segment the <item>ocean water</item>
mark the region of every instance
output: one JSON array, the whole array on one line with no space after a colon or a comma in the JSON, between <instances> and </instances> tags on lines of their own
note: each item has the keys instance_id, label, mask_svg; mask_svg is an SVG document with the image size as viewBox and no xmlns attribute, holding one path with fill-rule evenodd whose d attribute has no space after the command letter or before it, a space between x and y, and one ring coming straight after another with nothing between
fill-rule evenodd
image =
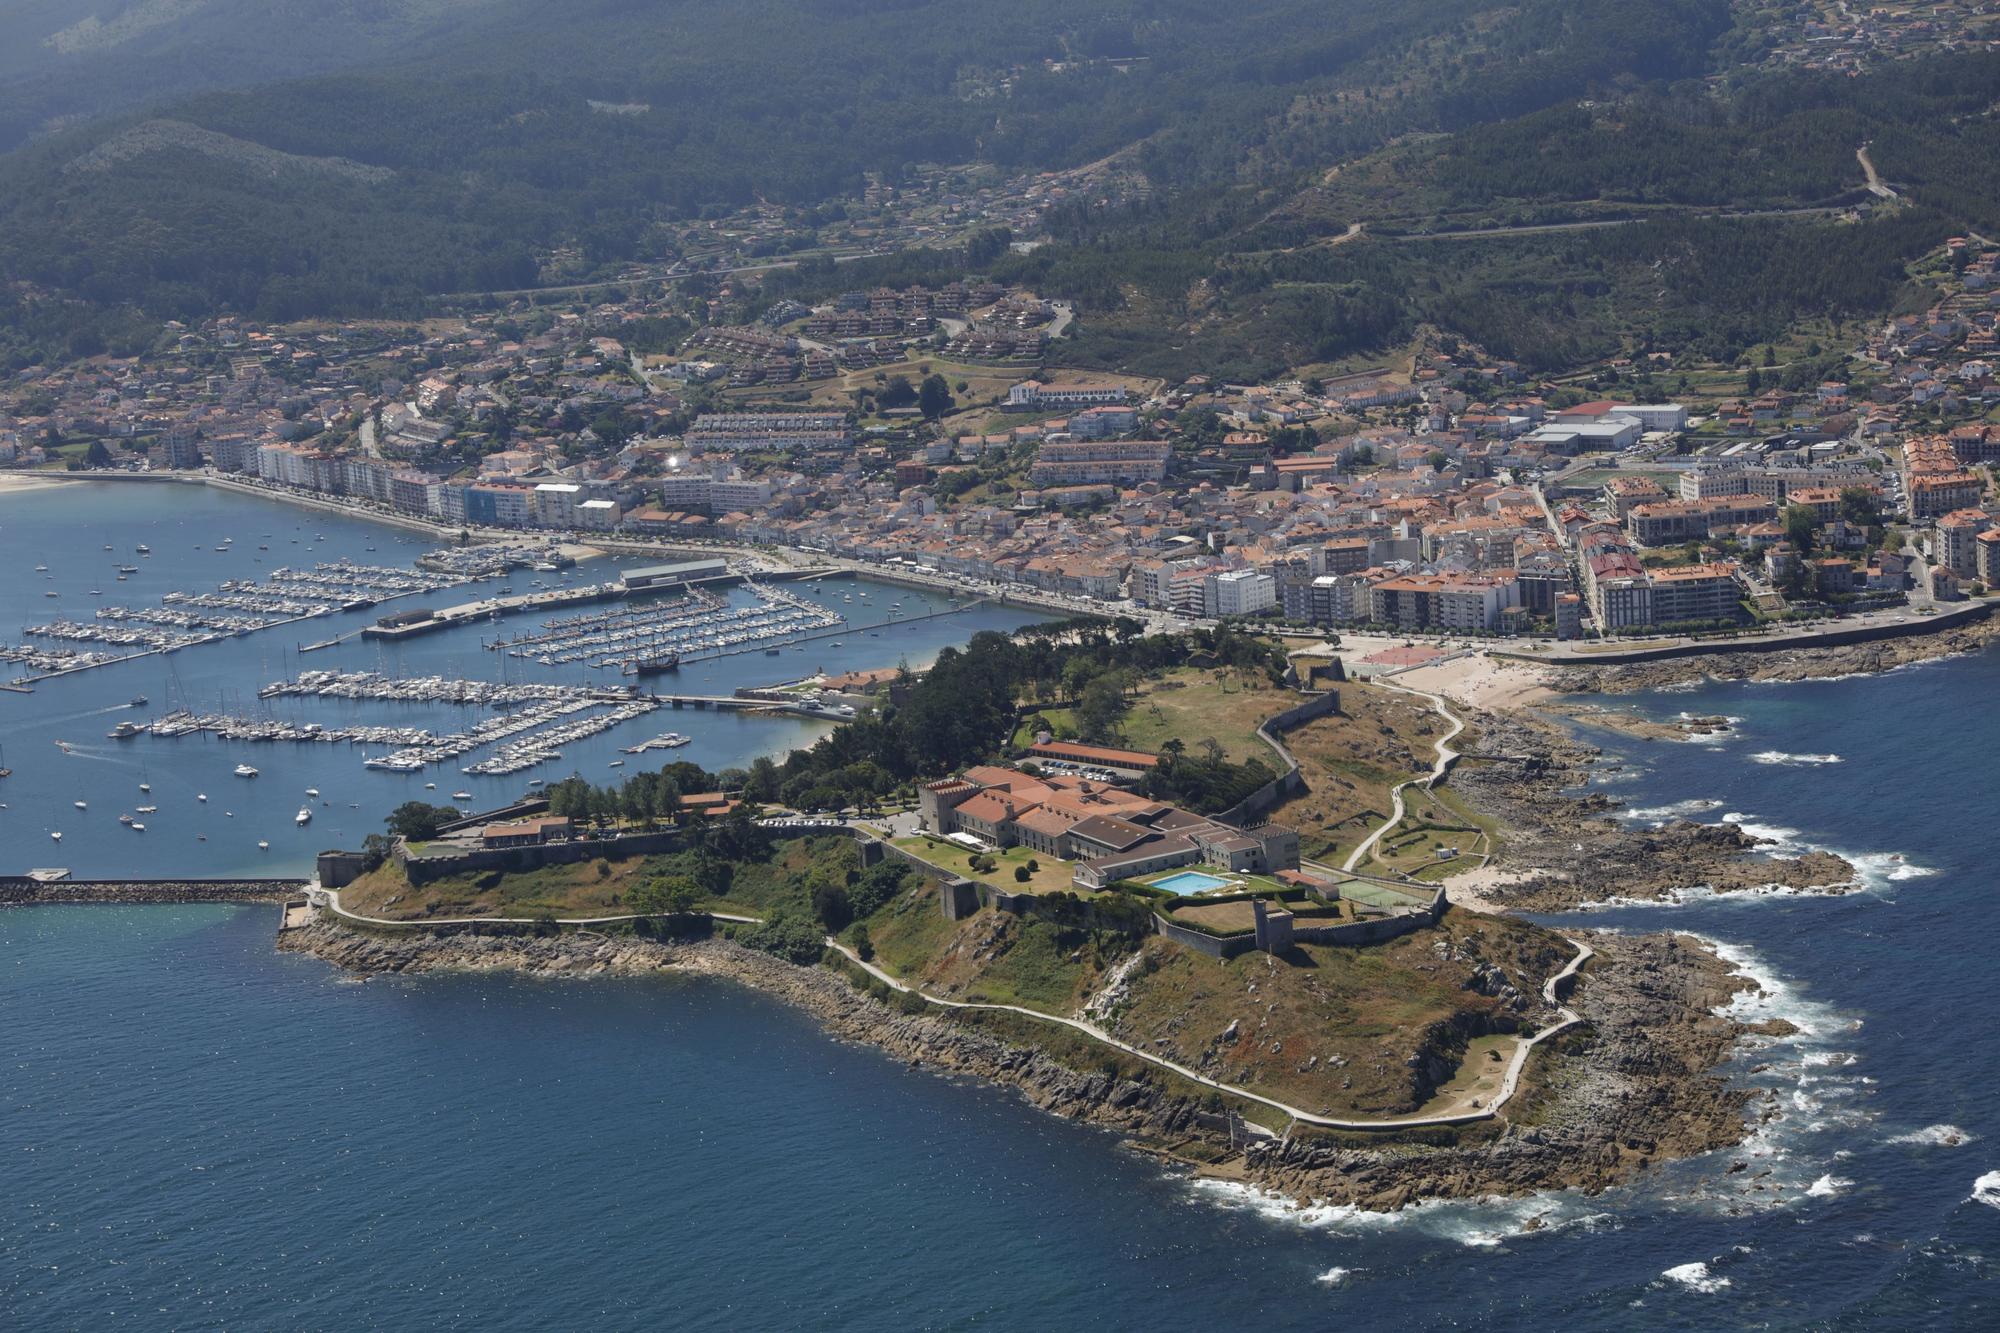
<instances>
[{"instance_id":1,"label":"ocean water","mask_svg":"<svg viewBox=\"0 0 2000 1333\"><path fill-rule=\"evenodd\" d=\"M411 775L364 769L362 746L227 741L207 737L107 739L117 721L146 719L178 707L326 723L363 722L460 730L482 711L443 705L256 698L259 687L307 669L374 670L389 674L599 684L618 678L580 664L546 667L481 647L481 635L530 629L544 617L515 615L497 627L471 626L392 645L359 639L301 656L296 647L357 629L392 609L459 604L503 586L522 593L551 576L517 570L510 576L39 682L31 695L0 691L0 761L15 771L0 789L0 874L55 864L82 876L300 874L322 848L357 845L395 805L413 798L446 803L454 790L472 791L474 808L496 808L521 795L532 778L553 782L574 772L602 783L649 765L685 759L715 771L812 743L830 723L666 707L564 748L562 760L504 777L464 775L456 762ZM102 482L0 496L0 642L21 643L21 627L57 618L88 619L99 604L157 605L162 592L211 590L225 579L256 577L260 570L343 558L403 568L435 544L417 533L205 487ZM951 608L942 595L868 581L831 580L792 589L841 611L854 632L785 649L692 663L655 685L661 692L717 695L812 674L923 663L982 629L1013 629L1038 617L986 604L938 619L892 624L888 606L900 601L902 618ZM658 561L624 558L586 562L568 574L572 585L607 581L616 570ZM686 748L628 758L619 749L671 729L693 738ZM136 834L116 821L143 803L160 807ZM309 826L293 823L309 787L320 791ZM142 572L118 584L115 566L139 565ZM246 760L261 772L255 780L232 776ZM734 603L754 600L740 588L727 594ZM0 662L0 680L24 669Z\"/></svg>"},{"instance_id":2,"label":"ocean water","mask_svg":"<svg viewBox=\"0 0 2000 1333\"><path fill-rule=\"evenodd\" d=\"M1641 819L1738 815L1791 850L1822 845L1858 861L1868 887L1849 896L1767 894L1640 907L1611 904L1558 922L1700 933L1767 986L1739 1015L1790 1018L1799 1035L1751 1043L1729 1072L1769 1096L1751 1141L1599 1195L1428 1205L1389 1216L1295 1208L1190 1178L1117 1148L1113 1136L1041 1115L1008 1091L912 1070L873 1051L830 1041L802 1015L733 984L679 978L581 982L455 977L349 982L319 962L273 953L274 909L259 907L43 907L0 911L0 1328L251 1327L1143 1328L1986 1329L2000 1326L2000 1110L1995 1110L1995 793L2000 655L1986 654L1846 682L1715 686L1645 698L1645 709L1733 715L1738 729L1709 745L1614 742L1623 766L1603 781Z\"/></svg>"}]
</instances>

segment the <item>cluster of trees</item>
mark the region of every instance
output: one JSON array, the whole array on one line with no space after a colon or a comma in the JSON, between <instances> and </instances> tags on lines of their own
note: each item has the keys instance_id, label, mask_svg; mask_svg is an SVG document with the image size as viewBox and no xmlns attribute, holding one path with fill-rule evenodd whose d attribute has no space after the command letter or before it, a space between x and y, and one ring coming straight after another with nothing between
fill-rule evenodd
<instances>
[{"instance_id":1,"label":"cluster of trees","mask_svg":"<svg viewBox=\"0 0 2000 1333\"><path fill-rule=\"evenodd\" d=\"M546 787L551 814L586 823L606 824L623 821L650 828L677 819L683 795L689 792L710 792L718 789L716 776L696 764L683 761L668 764L656 771L633 774L616 786L598 787L575 775Z\"/></svg>"},{"instance_id":2,"label":"cluster of trees","mask_svg":"<svg viewBox=\"0 0 2000 1333\"><path fill-rule=\"evenodd\" d=\"M1171 740L1163 747L1159 764L1146 775L1140 788L1146 795L1206 814L1229 809L1277 777L1273 767L1255 758L1241 763L1230 762L1215 741L1205 742L1202 754L1189 754L1181 741Z\"/></svg>"},{"instance_id":3,"label":"cluster of trees","mask_svg":"<svg viewBox=\"0 0 2000 1333\"><path fill-rule=\"evenodd\" d=\"M1059 700L1070 687L1120 670L1142 674L1184 665L1194 658L1283 675L1283 654L1271 644L1221 626L1176 636L1142 636L1140 623L1125 618L1110 625L1092 619L1030 627L1015 638L992 631L976 634L964 649L946 649L923 677L912 683L903 705L848 723L813 746L778 761L760 757L743 777L744 798L814 810L869 805L901 786L990 759L1002 751L1016 727L1021 700Z\"/></svg>"}]
</instances>

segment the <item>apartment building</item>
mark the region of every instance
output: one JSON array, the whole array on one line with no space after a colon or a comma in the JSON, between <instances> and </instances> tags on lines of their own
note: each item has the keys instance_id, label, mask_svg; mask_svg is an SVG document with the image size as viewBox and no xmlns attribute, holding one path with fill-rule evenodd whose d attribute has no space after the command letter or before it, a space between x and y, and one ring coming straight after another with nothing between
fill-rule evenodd
<instances>
[{"instance_id":1,"label":"apartment building","mask_svg":"<svg viewBox=\"0 0 2000 1333\"><path fill-rule=\"evenodd\" d=\"M1652 623L1667 624L1731 618L1738 612L1741 593L1735 566L1727 561L1653 570L1650 574Z\"/></svg>"},{"instance_id":2,"label":"apartment building","mask_svg":"<svg viewBox=\"0 0 2000 1333\"><path fill-rule=\"evenodd\" d=\"M711 413L700 415L685 434L685 443L691 451L767 452L797 449L846 448L853 442L845 416L837 413Z\"/></svg>"},{"instance_id":3,"label":"apartment building","mask_svg":"<svg viewBox=\"0 0 2000 1333\"><path fill-rule=\"evenodd\" d=\"M1211 573L1206 576L1204 587L1204 610L1209 616L1224 617L1253 614L1269 610L1278 604L1276 582L1270 574L1250 568Z\"/></svg>"},{"instance_id":4,"label":"apartment building","mask_svg":"<svg viewBox=\"0 0 2000 1333\"><path fill-rule=\"evenodd\" d=\"M1163 441L1073 441L1042 444L1030 474L1036 486L1051 486L1111 483L1125 485L1162 481L1166 477L1171 456L1171 446Z\"/></svg>"}]
</instances>

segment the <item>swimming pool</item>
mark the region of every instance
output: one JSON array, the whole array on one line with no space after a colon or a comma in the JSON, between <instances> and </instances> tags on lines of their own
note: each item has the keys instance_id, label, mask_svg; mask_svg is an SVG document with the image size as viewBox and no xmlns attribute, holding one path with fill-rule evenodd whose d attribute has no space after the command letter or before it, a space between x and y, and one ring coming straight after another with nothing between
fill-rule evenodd
<instances>
[{"instance_id":1,"label":"swimming pool","mask_svg":"<svg viewBox=\"0 0 2000 1333\"><path fill-rule=\"evenodd\" d=\"M1229 886L1231 881L1197 871L1184 871L1152 882L1152 887L1165 890L1178 895L1185 895Z\"/></svg>"}]
</instances>

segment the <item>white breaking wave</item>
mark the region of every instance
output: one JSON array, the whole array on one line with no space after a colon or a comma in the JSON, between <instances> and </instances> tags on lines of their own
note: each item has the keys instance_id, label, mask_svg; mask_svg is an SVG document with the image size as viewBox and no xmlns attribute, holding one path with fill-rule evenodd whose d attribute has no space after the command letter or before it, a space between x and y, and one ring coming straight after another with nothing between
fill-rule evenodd
<instances>
[{"instance_id":1,"label":"white breaking wave","mask_svg":"<svg viewBox=\"0 0 2000 1333\"><path fill-rule=\"evenodd\" d=\"M1716 809L1723 803L1712 798L1697 798L1660 806L1630 809L1620 812L1621 817L1638 822L1657 823L1682 818Z\"/></svg>"},{"instance_id":2,"label":"white breaking wave","mask_svg":"<svg viewBox=\"0 0 2000 1333\"><path fill-rule=\"evenodd\" d=\"M2000 1171L1991 1171L1978 1178L1974 1183L1969 1199L2000 1210Z\"/></svg>"},{"instance_id":3,"label":"white breaking wave","mask_svg":"<svg viewBox=\"0 0 2000 1333\"><path fill-rule=\"evenodd\" d=\"M1721 1016L1752 1024L1775 1018L1786 1020L1795 1027L1802 1038L1818 1037L1839 1029L1840 1021L1827 1005L1800 997L1792 986L1772 972L1750 947L1696 935L1730 966L1731 972L1755 983L1755 989L1738 992L1716 1012Z\"/></svg>"},{"instance_id":4,"label":"white breaking wave","mask_svg":"<svg viewBox=\"0 0 2000 1333\"><path fill-rule=\"evenodd\" d=\"M1846 855L1846 859L1855 867L1859 881L1868 887L1879 888L1891 883L1933 876L1940 873L1936 868L1914 863L1899 853L1863 853Z\"/></svg>"},{"instance_id":5,"label":"white breaking wave","mask_svg":"<svg viewBox=\"0 0 2000 1333\"><path fill-rule=\"evenodd\" d=\"M1335 1266L1318 1275L1315 1279L1316 1283L1326 1286L1343 1286L1354 1271L1343 1267Z\"/></svg>"},{"instance_id":6,"label":"white breaking wave","mask_svg":"<svg viewBox=\"0 0 2000 1333\"><path fill-rule=\"evenodd\" d=\"M1753 762L1769 765L1802 766L1838 764L1844 762L1841 756L1834 754L1798 754L1773 750L1756 753L1750 756Z\"/></svg>"},{"instance_id":7,"label":"white breaking wave","mask_svg":"<svg viewBox=\"0 0 2000 1333\"><path fill-rule=\"evenodd\" d=\"M1809 1197L1822 1198L1832 1197L1853 1186L1853 1180L1828 1173L1817 1178L1806 1192Z\"/></svg>"},{"instance_id":8,"label":"white breaking wave","mask_svg":"<svg viewBox=\"0 0 2000 1333\"><path fill-rule=\"evenodd\" d=\"M1932 876L1940 873L1937 869L1910 861L1903 854L1895 852L1849 852L1802 840L1798 829L1780 825L1760 823L1755 815L1742 812L1727 812L1721 821L1737 824L1745 834L1764 840L1758 852L1775 859L1796 859L1811 851L1830 852L1848 861L1857 872L1852 883L1868 889L1883 890L1893 883ZM1841 889L1847 885L1815 886L1822 889Z\"/></svg>"},{"instance_id":9,"label":"white breaking wave","mask_svg":"<svg viewBox=\"0 0 2000 1333\"><path fill-rule=\"evenodd\" d=\"M1886 1141L1893 1144L1917 1146L1958 1147L1967 1145L1979 1137L1952 1124L1937 1124L1904 1134L1893 1136Z\"/></svg>"},{"instance_id":10,"label":"white breaking wave","mask_svg":"<svg viewBox=\"0 0 2000 1333\"><path fill-rule=\"evenodd\" d=\"M1413 1226L1431 1236L1475 1249L1495 1248L1514 1238L1579 1229L1589 1232L1618 1224L1615 1215L1602 1211L1582 1211L1575 1200L1552 1192L1517 1198L1434 1199L1421 1201L1394 1212L1374 1211L1347 1204L1298 1204L1280 1195L1238 1182L1198 1179L1191 1186L1201 1201L1230 1210L1252 1211L1267 1219L1307 1228L1347 1233Z\"/></svg>"},{"instance_id":11,"label":"white breaking wave","mask_svg":"<svg viewBox=\"0 0 2000 1333\"><path fill-rule=\"evenodd\" d=\"M1809 1052L1802 1057L1801 1063L1808 1068L1846 1067L1857 1063L1858 1057L1851 1053L1836 1051Z\"/></svg>"},{"instance_id":12,"label":"white breaking wave","mask_svg":"<svg viewBox=\"0 0 2000 1333\"><path fill-rule=\"evenodd\" d=\"M1746 834L1769 844L1761 850L1796 855L1805 848L1793 841L1799 836L1800 830L1786 826L1758 823L1755 815L1742 812L1727 812L1722 817L1722 822L1736 824Z\"/></svg>"},{"instance_id":13,"label":"white breaking wave","mask_svg":"<svg viewBox=\"0 0 2000 1333\"><path fill-rule=\"evenodd\" d=\"M1680 1265L1664 1270L1661 1277L1679 1284L1689 1290L1705 1294L1712 1294L1730 1286L1730 1278L1713 1276L1706 1263L1694 1262Z\"/></svg>"}]
</instances>

